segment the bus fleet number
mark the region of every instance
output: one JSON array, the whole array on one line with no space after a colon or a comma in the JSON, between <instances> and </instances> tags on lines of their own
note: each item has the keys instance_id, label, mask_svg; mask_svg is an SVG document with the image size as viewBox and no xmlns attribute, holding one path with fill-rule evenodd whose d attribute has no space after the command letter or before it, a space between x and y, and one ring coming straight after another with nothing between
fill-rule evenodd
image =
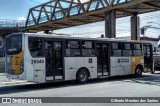
<instances>
[{"instance_id":1,"label":"bus fleet number","mask_svg":"<svg viewBox=\"0 0 160 106\"><path fill-rule=\"evenodd\" d=\"M42 59L37 59L35 60L31 60L31 64L35 64L44 63L44 60Z\"/></svg>"}]
</instances>

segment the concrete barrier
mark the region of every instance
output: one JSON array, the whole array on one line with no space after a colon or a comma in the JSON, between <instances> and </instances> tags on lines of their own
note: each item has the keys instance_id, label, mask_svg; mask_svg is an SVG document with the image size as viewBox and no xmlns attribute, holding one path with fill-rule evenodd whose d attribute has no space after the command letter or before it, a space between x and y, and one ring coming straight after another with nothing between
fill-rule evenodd
<instances>
[{"instance_id":1,"label":"concrete barrier","mask_svg":"<svg viewBox=\"0 0 160 106\"><path fill-rule=\"evenodd\" d=\"M5 58L4 57L0 57L0 73L5 73Z\"/></svg>"}]
</instances>

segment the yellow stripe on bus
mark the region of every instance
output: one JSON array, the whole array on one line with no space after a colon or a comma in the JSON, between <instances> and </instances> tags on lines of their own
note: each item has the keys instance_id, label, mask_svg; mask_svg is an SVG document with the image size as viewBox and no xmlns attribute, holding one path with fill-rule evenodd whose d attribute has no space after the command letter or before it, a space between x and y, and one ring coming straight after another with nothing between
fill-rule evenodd
<instances>
[{"instance_id":1,"label":"yellow stripe on bus","mask_svg":"<svg viewBox=\"0 0 160 106\"><path fill-rule=\"evenodd\" d=\"M131 56L131 74L135 74L135 72L137 65L142 65L144 68L144 63L141 63L141 59L145 60L144 59L142 55L141 57L136 56L138 57L134 56Z\"/></svg>"},{"instance_id":2,"label":"yellow stripe on bus","mask_svg":"<svg viewBox=\"0 0 160 106\"><path fill-rule=\"evenodd\" d=\"M19 54L13 55L12 56L12 70L14 70L16 75L19 75L21 70L21 62L24 56L24 51L20 52Z\"/></svg>"}]
</instances>

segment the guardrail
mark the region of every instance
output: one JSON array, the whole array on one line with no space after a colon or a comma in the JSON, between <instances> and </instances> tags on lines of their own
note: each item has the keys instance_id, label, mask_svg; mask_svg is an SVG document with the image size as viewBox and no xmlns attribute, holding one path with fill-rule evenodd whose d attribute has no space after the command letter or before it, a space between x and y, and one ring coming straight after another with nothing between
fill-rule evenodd
<instances>
[{"instance_id":1,"label":"guardrail","mask_svg":"<svg viewBox=\"0 0 160 106\"><path fill-rule=\"evenodd\" d=\"M8 20L0 19L0 28L18 28L25 27L26 21L27 20Z\"/></svg>"}]
</instances>

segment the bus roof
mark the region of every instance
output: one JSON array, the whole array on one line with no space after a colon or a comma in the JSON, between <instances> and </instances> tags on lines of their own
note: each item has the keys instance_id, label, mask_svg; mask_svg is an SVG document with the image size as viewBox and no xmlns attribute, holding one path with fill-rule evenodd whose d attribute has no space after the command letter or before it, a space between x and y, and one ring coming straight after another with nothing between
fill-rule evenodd
<instances>
[{"instance_id":1,"label":"bus roof","mask_svg":"<svg viewBox=\"0 0 160 106\"><path fill-rule=\"evenodd\" d=\"M150 43L148 41L144 41L143 39L143 41L137 40L128 40L122 39L108 38L95 38L81 37L73 37L66 34L51 34L37 33L12 33L15 34L21 34L29 36L32 36L36 37L34 36L38 37L51 38L55 38L70 39L84 40L88 39L86 40L92 40L107 41L114 41L118 42L116 41L123 42L134 42L137 43L135 42L139 43L137 42L146 43Z\"/></svg>"}]
</instances>

